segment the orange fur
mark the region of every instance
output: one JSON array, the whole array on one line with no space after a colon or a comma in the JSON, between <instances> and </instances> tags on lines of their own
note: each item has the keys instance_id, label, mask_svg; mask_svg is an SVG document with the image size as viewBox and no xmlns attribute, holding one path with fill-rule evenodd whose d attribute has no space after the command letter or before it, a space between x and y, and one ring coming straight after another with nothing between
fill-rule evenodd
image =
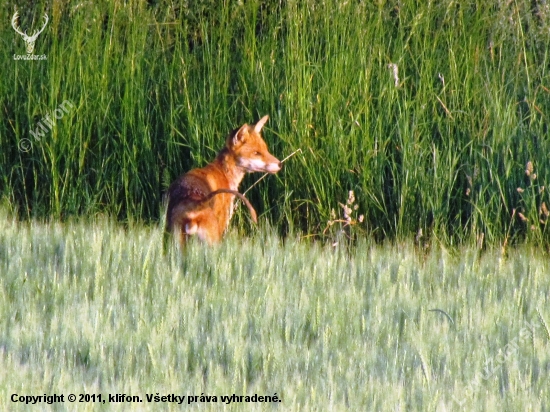
<instances>
[{"instance_id":1,"label":"orange fur","mask_svg":"<svg viewBox=\"0 0 550 412\"><path fill-rule=\"evenodd\" d=\"M219 242L228 226L233 211L235 195L241 198L250 210L253 219L256 223L256 214L253 207L243 195L238 192L238 187L246 172L258 172L277 173L281 167L281 162L269 153L267 146L260 133L263 126L268 118L267 114L254 125L250 126L245 124L227 137L225 146L219 153L213 162L202 168L193 169L180 177L170 185L168 192L167 229L178 237L179 243L183 246L188 236L196 234L202 240L211 243Z\"/></svg>"}]
</instances>

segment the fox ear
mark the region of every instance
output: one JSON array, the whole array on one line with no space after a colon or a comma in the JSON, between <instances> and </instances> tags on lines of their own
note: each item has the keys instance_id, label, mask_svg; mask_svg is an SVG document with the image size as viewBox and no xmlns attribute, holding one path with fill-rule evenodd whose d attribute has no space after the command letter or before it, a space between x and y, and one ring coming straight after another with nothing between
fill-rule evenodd
<instances>
[{"instance_id":1,"label":"fox ear","mask_svg":"<svg viewBox=\"0 0 550 412\"><path fill-rule=\"evenodd\" d=\"M255 125L254 127L254 131L259 134L261 130L269 118L269 115L266 115L260 119Z\"/></svg>"},{"instance_id":2,"label":"fox ear","mask_svg":"<svg viewBox=\"0 0 550 412\"><path fill-rule=\"evenodd\" d=\"M239 144L243 144L248 136L248 131L249 127L248 124L245 124L239 128L234 134L232 137L231 142L233 146L238 146Z\"/></svg>"}]
</instances>

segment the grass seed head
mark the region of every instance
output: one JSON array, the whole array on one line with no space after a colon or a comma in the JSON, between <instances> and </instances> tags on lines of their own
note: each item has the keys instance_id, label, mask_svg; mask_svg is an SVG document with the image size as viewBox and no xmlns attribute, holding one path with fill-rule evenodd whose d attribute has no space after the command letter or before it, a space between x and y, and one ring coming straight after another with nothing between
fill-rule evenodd
<instances>
[{"instance_id":1,"label":"grass seed head","mask_svg":"<svg viewBox=\"0 0 550 412\"><path fill-rule=\"evenodd\" d=\"M398 72L398 68L397 64L393 63L389 63L391 64L388 64L388 68L389 68L392 70L393 74L395 87L399 87L399 83L400 83Z\"/></svg>"},{"instance_id":2,"label":"grass seed head","mask_svg":"<svg viewBox=\"0 0 550 412\"><path fill-rule=\"evenodd\" d=\"M526 165L526 167L525 174L530 177L533 173L534 169L533 164L531 161L528 161Z\"/></svg>"},{"instance_id":3,"label":"grass seed head","mask_svg":"<svg viewBox=\"0 0 550 412\"><path fill-rule=\"evenodd\" d=\"M354 191L352 190L350 190L348 194L347 206L348 205L350 205L354 203L355 201Z\"/></svg>"},{"instance_id":4,"label":"grass seed head","mask_svg":"<svg viewBox=\"0 0 550 412\"><path fill-rule=\"evenodd\" d=\"M547 217L550 215L550 211L549 211L545 202L542 202L541 207L541 214L542 214Z\"/></svg>"},{"instance_id":5,"label":"grass seed head","mask_svg":"<svg viewBox=\"0 0 550 412\"><path fill-rule=\"evenodd\" d=\"M529 220L527 217L520 212L519 211L518 215L521 221L526 222L530 221Z\"/></svg>"}]
</instances>

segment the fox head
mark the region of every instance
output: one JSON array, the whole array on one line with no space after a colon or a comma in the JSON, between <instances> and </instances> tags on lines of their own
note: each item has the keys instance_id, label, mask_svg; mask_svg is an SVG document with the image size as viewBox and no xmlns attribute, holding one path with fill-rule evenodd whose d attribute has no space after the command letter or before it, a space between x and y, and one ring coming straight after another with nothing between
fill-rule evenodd
<instances>
[{"instance_id":1,"label":"fox head","mask_svg":"<svg viewBox=\"0 0 550 412\"><path fill-rule=\"evenodd\" d=\"M282 165L278 159L269 153L267 146L261 135L261 130L270 116L266 115L259 120L256 124L252 126L245 124L234 132L230 134L227 140L226 145L235 158L238 166L248 172L257 172L276 173L281 169Z\"/></svg>"}]
</instances>

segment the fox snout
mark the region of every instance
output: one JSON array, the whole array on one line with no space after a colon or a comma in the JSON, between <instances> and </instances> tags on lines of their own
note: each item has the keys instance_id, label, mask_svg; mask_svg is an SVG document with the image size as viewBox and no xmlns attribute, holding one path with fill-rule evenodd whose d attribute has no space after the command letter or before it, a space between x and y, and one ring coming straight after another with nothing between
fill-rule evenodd
<instances>
[{"instance_id":1,"label":"fox snout","mask_svg":"<svg viewBox=\"0 0 550 412\"><path fill-rule=\"evenodd\" d=\"M274 160L272 163L266 164L265 170L269 173L274 174L281 170L282 166L282 164L278 159L274 158Z\"/></svg>"},{"instance_id":2,"label":"fox snout","mask_svg":"<svg viewBox=\"0 0 550 412\"><path fill-rule=\"evenodd\" d=\"M261 172L274 174L278 172L282 167L282 163L275 157L268 153L257 153L251 157L242 157L238 158L238 165L242 168L249 172Z\"/></svg>"}]
</instances>

